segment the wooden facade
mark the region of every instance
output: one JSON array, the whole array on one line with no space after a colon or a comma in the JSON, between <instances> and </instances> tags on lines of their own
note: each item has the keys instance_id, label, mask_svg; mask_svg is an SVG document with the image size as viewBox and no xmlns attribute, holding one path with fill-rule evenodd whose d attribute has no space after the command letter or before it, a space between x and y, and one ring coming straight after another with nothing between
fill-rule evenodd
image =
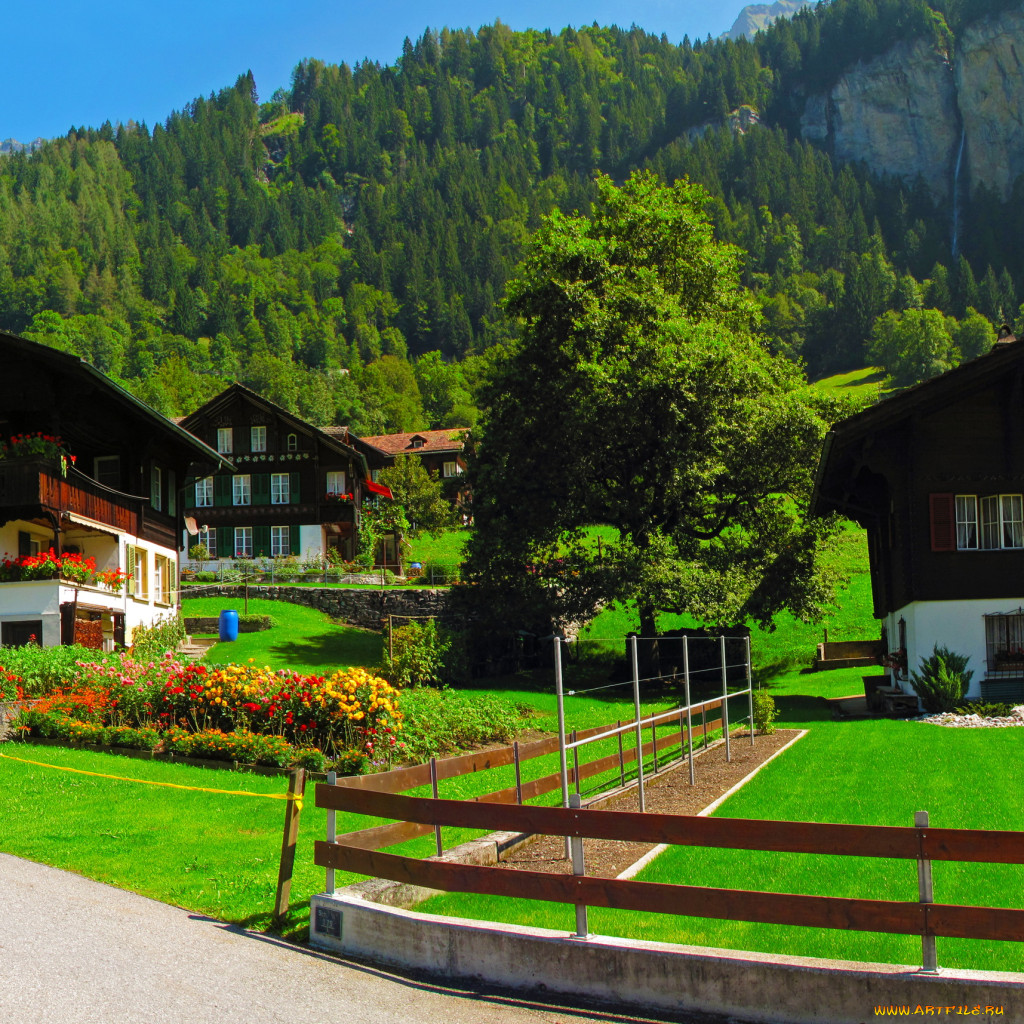
<instances>
[{"instance_id":1,"label":"wooden facade","mask_svg":"<svg viewBox=\"0 0 1024 1024\"><path fill-rule=\"evenodd\" d=\"M815 486L812 513L840 513L867 530L874 614L887 622L889 649L908 647L903 638L912 609L933 608L947 615L952 604L961 606L983 639L987 628L981 617L1011 613L1024 601L1024 346L1011 338L998 344L991 353L899 394L837 424L826 440ZM926 657L933 643L952 645L950 638L919 636L908 667L916 668L915 656ZM984 660L986 674L994 673L991 652L966 639L976 653L974 669Z\"/></svg>"},{"instance_id":2,"label":"wooden facade","mask_svg":"<svg viewBox=\"0 0 1024 1024\"><path fill-rule=\"evenodd\" d=\"M234 464L234 470L204 475L201 465L190 475L185 492L185 510L201 533L186 539L186 547L202 541L213 559L318 555L336 547L342 560L355 558L360 509L370 494L366 485L372 471L368 453L375 469L384 464L381 456L342 428L318 429L239 384L234 384L182 421L181 425L213 448L220 448Z\"/></svg>"}]
</instances>

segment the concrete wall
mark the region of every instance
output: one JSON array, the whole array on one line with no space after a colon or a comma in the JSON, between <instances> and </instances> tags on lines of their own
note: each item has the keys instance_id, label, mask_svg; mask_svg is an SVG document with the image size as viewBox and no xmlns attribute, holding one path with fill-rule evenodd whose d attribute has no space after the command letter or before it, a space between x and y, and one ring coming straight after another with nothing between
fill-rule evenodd
<instances>
[{"instance_id":1,"label":"concrete wall","mask_svg":"<svg viewBox=\"0 0 1024 1024\"><path fill-rule=\"evenodd\" d=\"M961 1007L1001 1007L1004 1020L1024 1020L1024 974L943 970L937 975L923 974L918 967L820 960L592 936L581 940L550 930L437 917L375 904L341 891L312 897L310 944L325 950L445 976L533 991L538 989L647 1011L702 1012L733 1015L745 1020L810 1024L857 1024L875 1018L875 1007L894 1005L931 1008L942 1007L950 1017Z\"/></svg>"},{"instance_id":2,"label":"concrete wall","mask_svg":"<svg viewBox=\"0 0 1024 1024\"><path fill-rule=\"evenodd\" d=\"M915 602L890 614L886 620L889 649L895 651L899 643L899 618L904 618L906 623L908 672L917 671L923 658L930 656L936 643L969 658L968 669L974 673L967 695L968 699L981 697L980 685L986 674L985 614L1014 612L1024 605L1024 597L1003 599Z\"/></svg>"},{"instance_id":3,"label":"concrete wall","mask_svg":"<svg viewBox=\"0 0 1024 1024\"><path fill-rule=\"evenodd\" d=\"M377 630L386 628L387 615L432 616L451 619L450 590L408 589L392 587L382 590L358 590L289 586L249 586L249 597L287 601L318 609L333 618L360 627ZM202 596L226 597L225 607L235 607L245 589L238 586L203 587ZM182 596L188 597L187 589Z\"/></svg>"}]
</instances>

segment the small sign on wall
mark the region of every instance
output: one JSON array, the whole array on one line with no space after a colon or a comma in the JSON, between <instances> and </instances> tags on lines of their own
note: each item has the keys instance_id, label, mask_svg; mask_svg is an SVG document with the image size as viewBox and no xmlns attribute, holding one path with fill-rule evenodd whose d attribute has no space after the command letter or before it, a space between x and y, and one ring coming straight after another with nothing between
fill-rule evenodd
<instances>
[{"instance_id":1,"label":"small sign on wall","mask_svg":"<svg viewBox=\"0 0 1024 1024\"><path fill-rule=\"evenodd\" d=\"M315 915L314 930L320 934L330 936L340 940L342 936L343 914L341 910L317 905Z\"/></svg>"}]
</instances>

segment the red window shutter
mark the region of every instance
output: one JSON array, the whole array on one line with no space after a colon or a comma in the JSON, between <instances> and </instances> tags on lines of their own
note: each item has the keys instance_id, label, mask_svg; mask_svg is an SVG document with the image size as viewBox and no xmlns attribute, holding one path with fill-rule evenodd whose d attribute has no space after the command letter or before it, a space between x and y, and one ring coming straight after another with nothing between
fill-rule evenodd
<instances>
[{"instance_id":1,"label":"red window shutter","mask_svg":"<svg viewBox=\"0 0 1024 1024\"><path fill-rule=\"evenodd\" d=\"M930 513L931 545L931 551L951 551L956 550L956 534L955 503L954 494L929 494Z\"/></svg>"}]
</instances>

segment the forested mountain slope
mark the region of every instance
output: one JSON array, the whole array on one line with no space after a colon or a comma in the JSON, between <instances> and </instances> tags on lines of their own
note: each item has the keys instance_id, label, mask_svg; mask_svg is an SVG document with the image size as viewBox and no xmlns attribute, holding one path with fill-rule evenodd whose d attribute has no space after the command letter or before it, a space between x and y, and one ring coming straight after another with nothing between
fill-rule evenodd
<instances>
[{"instance_id":1,"label":"forested mountain slope","mask_svg":"<svg viewBox=\"0 0 1024 1024\"><path fill-rule=\"evenodd\" d=\"M985 348L994 324L1017 317L1023 264L1014 242L1023 227L1012 152L998 190L982 173L983 151L945 170L951 186L945 194L908 168L893 168L849 142L855 118L841 100L858 80L886 90L865 68L898 46L915 47L953 72L968 40L1018 28L1019 6L993 0L834 0L747 40L670 43L634 27L515 33L500 24L470 31L428 31L389 67L367 62L350 67L310 60L296 68L291 85L260 104L251 76L170 116L164 124L77 129L33 152L0 158L0 327L80 353L169 414L190 411L234 377L316 422L346 422L366 434L472 422L474 389L489 347L510 334L499 304L525 238L552 208L587 210L599 170L621 179L634 167L649 166L668 179L687 174L709 190L711 214L722 237L747 249L746 278L762 299L768 336L818 374L893 356L896 375L921 376ZM952 117L968 101L960 72Z\"/></svg>"}]
</instances>

